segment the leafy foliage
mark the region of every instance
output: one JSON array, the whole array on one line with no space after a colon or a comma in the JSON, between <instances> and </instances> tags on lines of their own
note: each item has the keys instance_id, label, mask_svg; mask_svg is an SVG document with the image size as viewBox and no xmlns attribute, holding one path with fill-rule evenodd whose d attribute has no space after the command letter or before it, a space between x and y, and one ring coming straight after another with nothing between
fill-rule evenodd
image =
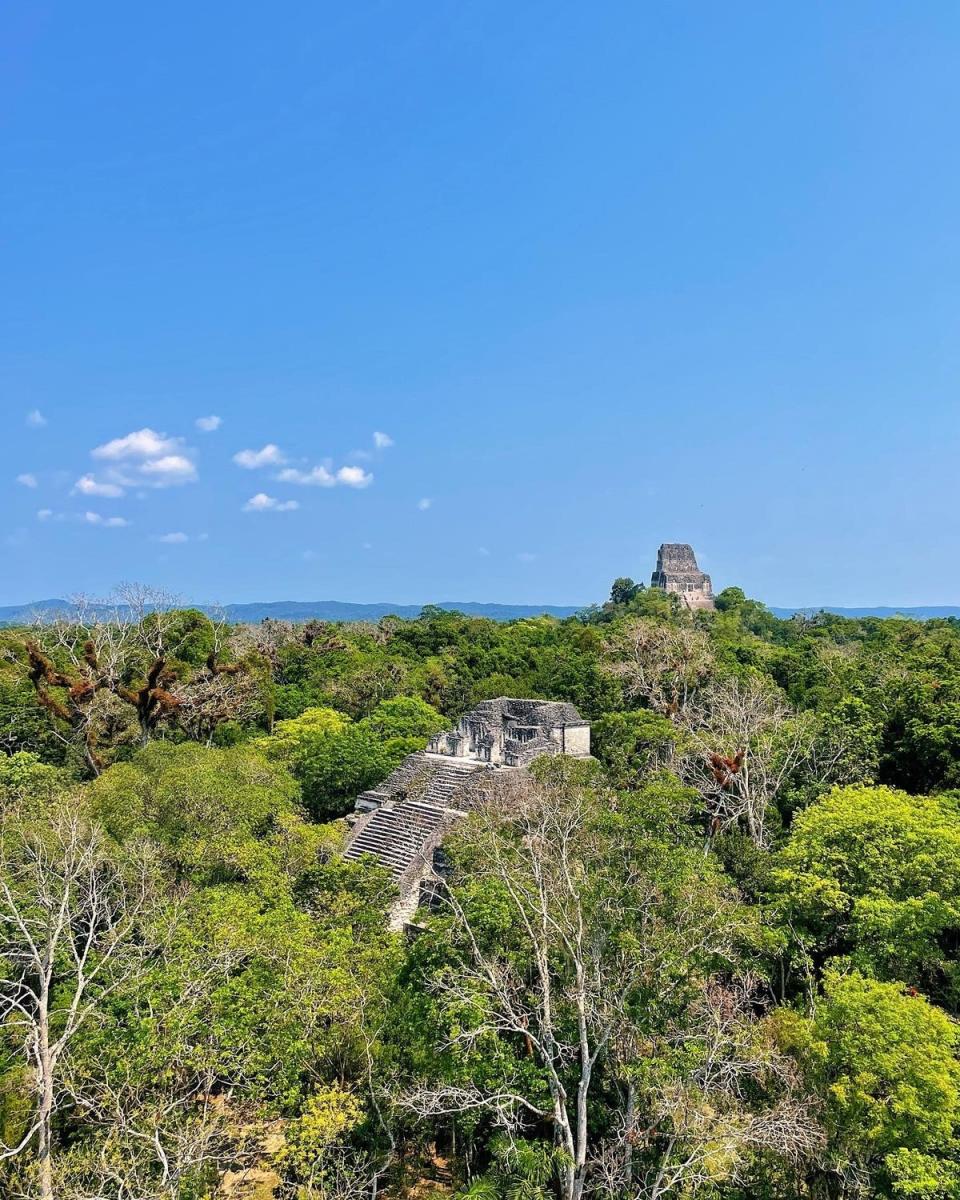
<instances>
[{"instance_id":1,"label":"leafy foliage","mask_svg":"<svg viewBox=\"0 0 960 1200\"><path fill-rule=\"evenodd\" d=\"M867 1200L868 1196L955 1200L960 1194L960 969L960 622L802 617L780 621L736 587L720 593L716 613L685 613L674 598L621 577L606 603L576 618L494 622L428 608L418 620L227 629L199 612L152 605L140 592L133 623L91 620L0 633L0 896L6 938L0 965L0 1137L12 1152L0 1161L0 1194L75 1200L214 1200L242 1178L279 1200L418 1195L438 1176L471 1200L675 1200ZM385 870L341 856L352 802L477 702L500 694L572 701L592 723L594 761L540 759L528 773L493 772L490 792L445 840L448 872L410 939L388 925L397 885ZM85 936L117 967L83 987L82 1022L68 1016ZM42 928L54 947L22 974ZM63 1047L45 1069L36 1029ZM52 917L68 879L70 921Z\"/></svg>"},{"instance_id":2,"label":"leafy foliage","mask_svg":"<svg viewBox=\"0 0 960 1200\"><path fill-rule=\"evenodd\" d=\"M913 797L890 788L849 787L832 790L796 818L789 842L779 856L780 869L773 876L789 913L810 949L822 959L842 955L883 979L904 980L955 999L959 981L954 950L960 936L960 807L952 796Z\"/></svg>"}]
</instances>

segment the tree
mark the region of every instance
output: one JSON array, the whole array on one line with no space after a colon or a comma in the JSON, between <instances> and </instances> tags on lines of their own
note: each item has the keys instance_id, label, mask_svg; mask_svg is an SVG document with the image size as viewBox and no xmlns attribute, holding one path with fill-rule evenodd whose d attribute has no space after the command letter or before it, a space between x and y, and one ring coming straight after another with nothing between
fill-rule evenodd
<instances>
[{"instance_id":1,"label":"tree","mask_svg":"<svg viewBox=\"0 0 960 1200\"><path fill-rule=\"evenodd\" d=\"M619 577L611 584L610 603L617 606L630 604L644 585L635 583L630 577Z\"/></svg>"},{"instance_id":2,"label":"tree","mask_svg":"<svg viewBox=\"0 0 960 1200\"><path fill-rule=\"evenodd\" d=\"M122 985L143 971L146 946L140 935L151 892L150 858L146 851L125 863L112 854L102 833L65 796L62 807L43 825L33 814L26 823L9 817L0 831L0 941L5 969L0 982L0 1028L20 1048L31 1073L33 1103L29 1126L16 1145L3 1149L0 1158L20 1156L36 1140L37 1187L41 1200L54 1197L53 1130L58 1105L63 1099L63 1064L68 1051L96 1010Z\"/></svg>"},{"instance_id":3,"label":"tree","mask_svg":"<svg viewBox=\"0 0 960 1200\"><path fill-rule=\"evenodd\" d=\"M448 728L448 720L433 707L417 697L397 697L381 701L376 707L361 723L384 740L400 737L407 738L428 738Z\"/></svg>"},{"instance_id":4,"label":"tree","mask_svg":"<svg viewBox=\"0 0 960 1200\"><path fill-rule=\"evenodd\" d=\"M312 1091L337 1081L362 1087L371 1073L370 1060L399 942L387 929L386 909L395 894L386 872L340 859L341 833L305 822L298 806L298 788L281 763L269 761L254 743L222 751L191 744L153 743L128 763L116 764L85 787L91 812L129 853L148 838L166 875L163 905L152 917L152 941L161 946L144 973L112 993L110 1006L92 1015L69 1055L63 1083L70 1096L70 1157L60 1172L78 1197L100 1194L144 1198L207 1195L220 1171L260 1161L269 1121L294 1118Z\"/></svg>"},{"instance_id":5,"label":"tree","mask_svg":"<svg viewBox=\"0 0 960 1200\"><path fill-rule=\"evenodd\" d=\"M268 754L282 756L302 786L304 803L316 820L326 820L342 815L359 793L379 782L409 754L426 746L428 737L446 727L447 722L437 711L423 701L412 697L400 697L380 702L369 716L355 723L332 708L310 708L296 718L279 722L274 735L266 743Z\"/></svg>"},{"instance_id":6,"label":"tree","mask_svg":"<svg viewBox=\"0 0 960 1200\"><path fill-rule=\"evenodd\" d=\"M920 996L906 993L902 985L873 981L855 973L845 976L828 972L814 1020L806 1020L785 1009L778 1016L783 1043L799 1054L827 1105L828 1143L820 1194L927 1198L931 1200L956 1196L960 1178L955 1156L956 1137L960 1127L960 1064L956 1056L958 1032L948 1017Z\"/></svg>"},{"instance_id":7,"label":"tree","mask_svg":"<svg viewBox=\"0 0 960 1200\"><path fill-rule=\"evenodd\" d=\"M718 611L723 612L737 609L741 607L748 601L743 589L736 587L728 587L720 592L715 599L715 604Z\"/></svg>"},{"instance_id":8,"label":"tree","mask_svg":"<svg viewBox=\"0 0 960 1200\"><path fill-rule=\"evenodd\" d=\"M106 764L104 753L119 742L146 744L161 725L177 719L191 736L208 741L216 725L225 720L249 718L256 710L254 691L243 664L220 661L229 639L223 620L215 624L197 610L176 610L168 595L135 585L124 585L109 603L93 604L79 599L70 613L37 622L33 637L26 641L29 677L40 703L52 716L56 730L65 725L64 740L79 744L91 773L99 774ZM125 729L129 717L135 722L135 732Z\"/></svg>"},{"instance_id":9,"label":"tree","mask_svg":"<svg viewBox=\"0 0 960 1200\"><path fill-rule=\"evenodd\" d=\"M359 724L353 724L336 734L308 734L301 741L294 755L292 768L302 787L304 803L315 820L328 820L344 815L358 794L379 782L401 761L405 754L421 748L424 743L422 739L395 739L391 751L376 732Z\"/></svg>"},{"instance_id":10,"label":"tree","mask_svg":"<svg viewBox=\"0 0 960 1200\"><path fill-rule=\"evenodd\" d=\"M810 714L795 714L780 690L765 677L752 674L743 680L738 676L721 676L703 689L694 702L683 708L681 722L689 737L690 749L681 763L681 776L702 793L713 833L740 826L759 847L770 845L769 814L796 770L809 760L815 742L816 726Z\"/></svg>"},{"instance_id":11,"label":"tree","mask_svg":"<svg viewBox=\"0 0 960 1200\"><path fill-rule=\"evenodd\" d=\"M385 913L369 898L380 927L364 923L364 934L353 936L345 902L351 888L343 887L338 907L329 913L310 915L294 903L294 890L212 885L193 891L168 913L164 954L135 988L122 991L72 1055L68 1080L75 1107L79 1167L94 1177L106 1165L125 1185L117 1194L144 1197L207 1194L211 1172L256 1161L271 1123L282 1117L296 1147L294 1170L305 1169L316 1127L309 1099L319 1091L367 1084L369 1048L380 1019L382 989L389 982L395 940L386 931ZM360 877L366 869L353 865L350 874Z\"/></svg>"},{"instance_id":12,"label":"tree","mask_svg":"<svg viewBox=\"0 0 960 1200\"><path fill-rule=\"evenodd\" d=\"M947 996L956 1005L960 978L953 948L960 937L960 809L954 797L913 797L890 788L851 786L833 790L795 817L789 841L779 855L773 886L794 926L821 963L828 957L849 956L862 968L891 981L900 979Z\"/></svg>"},{"instance_id":13,"label":"tree","mask_svg":"<svg viewBox=\"0 0 960 1200\"><path fill-rule=\"evenodd\" d=\"M341 733L350 722L350 718L330 707L311 707L306 709L297 717L278 721L270 738L264 741L264 746L270 758L276 757L290 764L304 740L310 736Z\"/></svg>"},{"instance_id":14,"label":"tree","mask_svg":"<svg viewBox=\"0 0 960 1200\"><path fill-rule=\"evenodd\" d=\"M54 793L64 786L64 774L61 770L42 763L36 754L25 751L21 751L11 755L0 757L0 813L14 806L21 809L35 801L50 801Z\"/></svg>"},{"instance_id":15,"label":"tree","mask_svg":"<svg viewBox=\"0 0 960 1200\"><path fill-rule=\"evenodd\" d=\"M488 795L457 831L451 850L456 870L447 897L450 916L437 930L449 939L447 956L421 938L427 977L416 982L436 999L429 1016L444 1047L437 1075L410 1088L402 1103L432 1123L446 1116L482 1115L513 1140L549 1130L561 1197L578 1200L587 1189L655 1198L733 1178L759 1150L800 1158L817 1143L818 1132L791 1068L761 1033L748 1002L736 1003L714 972L735 970L738 940L749 936L749 923L701 855L664 845L610 795L596 790L590 769L556 762L544 765L537 778L515 776L494 782ZM596 1125L592 1109L602 1102L607 1117ZM743 1081L756 1083L748 1100Z\"/></svg>"},{"instance_id":16,"label":"tree","mask_svg":"<svg viewBox=\"0 0 960 1200\"><path fill-rule=\"evenodd\" d=\"M21 751L38 754L47 763L62 764L64 756L64 746L52 731L49 714L39 702L35 690L28 679L25 666L26 654L22 638L12 631L0 633L0 753L12 754Z\"/></svg>"},{"instance_id":17,"label":"tree","mask_svg":"<svg viewBox=\"0 0 960 1200\"><path fill-rule=\"evenodd\" d=\"M592 724L591 741L593 752L608 769L612 781L617 787L628 788L640 786L659 770L672 766L675 762L677 741L683 739L683 734L672 721L658 713L645 710L607 713Z\"/></svg>"},{"instance_id":18,"label":"tree","mask_svg":"<svg viewBox=\"0 0 960 1200\"><path fill-rule=\"evenodd\" d=\"M322 847L336 845L339 839L329 831L306 824L300 809L297 784L282 764L269 761L253 743L225 749L208 748L191 743L174 744L157 742L140 751L131 761L116 764L86 788L92 815L121 843L148 838L177 883L188 880L196 884L268 880L303 871L316 857Z\"/></svg>"},{"instance_id":19,"label":"tree","mask_svg":"<svg viewBox=\"0 0 960 1200\"><path fill-rule=\"evenodd\" d=\"M682 711L693 693L709 676L714 661L707 636L701 631L689 624L675 625L645 617L630 618L614 627L604 644L605 664L607 672L619 681L628 700L642 702L663 715L674 717Z\"/></svg>"}]
</instances>

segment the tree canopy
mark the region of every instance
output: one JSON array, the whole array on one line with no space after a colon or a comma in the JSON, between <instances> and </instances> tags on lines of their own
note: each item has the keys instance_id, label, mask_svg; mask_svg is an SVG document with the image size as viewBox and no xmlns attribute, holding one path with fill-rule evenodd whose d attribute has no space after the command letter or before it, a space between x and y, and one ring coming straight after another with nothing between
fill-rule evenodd
<instances>
[{"instance_id":1,"label":"tree canopy","mask_svg":"<svg viewBox=\"0 0 960 1200\"><path fill-rule=\"evenodd\" d=\"M0 637L0 1195L47 1200L320 1200L421 1200L429 1192L476 1200L958 1200L960 1196L960 766L960 622L802 616L782 621L734 587L718 595L716 612L685 612L675 598L621 577L605 603L576 617L495 622L431 608L413 622L231 626L131 589L124 616L92 609ZM383 867L343 856L354 800L481 701L501 695L570 701L591 724L593 759L542 758L526 769L496 770L444 839L428 899L403 932L390 925L399 882Z\"/></svg>"}]
</instances>

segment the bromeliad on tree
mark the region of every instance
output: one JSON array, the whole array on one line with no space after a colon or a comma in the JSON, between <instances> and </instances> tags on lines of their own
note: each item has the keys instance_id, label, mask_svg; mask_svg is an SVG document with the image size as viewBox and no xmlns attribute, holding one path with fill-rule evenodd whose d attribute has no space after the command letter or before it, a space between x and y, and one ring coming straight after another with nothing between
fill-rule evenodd
<instances>
[{"instance_id":1,"label":"bromeliad on tree","mask_svg":"<svg viewBox=\"0 0 960 1200\"><path fill-rule=\"evenodd\" d=\"M223 626L198 613L186 615L169 606L171 601L140 589L126 589L114 607L77 603L75 613L38 625L36 636L25 643L29 677L41 705L51 714L63 740L81 745L89 770L96 775L106 766L102 748L133 739L146 746L160 725L175 719L190 735L209 739L216 726L249 708L250 681L244 664L219 661L227 638ZM187 641L199 635L206 641L202 661ZM136 714L136 734L130 729L129 710Z\"/></svg>"}]
</instances>

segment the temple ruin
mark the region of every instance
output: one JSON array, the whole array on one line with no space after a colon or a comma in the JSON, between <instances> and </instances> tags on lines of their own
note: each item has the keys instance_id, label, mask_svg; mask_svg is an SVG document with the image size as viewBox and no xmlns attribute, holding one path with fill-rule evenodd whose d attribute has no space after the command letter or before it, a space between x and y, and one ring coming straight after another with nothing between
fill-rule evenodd
<instances>
[{"instance_id":1,"label":"temple ruin","mask_svg":"<svg viewBox=\"0 0 960 1200\"><path fill-rule=\"evenodd\" d=\"M542 755L566 754L578 758L590 758L590 727L571 703L500 697L485 701L462 717L455 728L434 736L426 750L410 754L383 782L357 797L344 856L353 861L370 854L395 878L401 895L392 912L391 927L400 928L411 919L438 872L440 842L451 824L468 812L493 772L521 770Z\"/></svg>"},{"instance_id":2,"label":"temple ruin","mask_svg":"<svg viewBox=\"0 0 960 1200\"><path fill-rule=\"evenodd\" d=\"M677 595L684 606L692 610L713 610L715 606L710 576L700 570L692 547L687 544L666 543L660 546L657 558L657 564L651 579L651 586Z\"/></svg>"}]
</instances>

